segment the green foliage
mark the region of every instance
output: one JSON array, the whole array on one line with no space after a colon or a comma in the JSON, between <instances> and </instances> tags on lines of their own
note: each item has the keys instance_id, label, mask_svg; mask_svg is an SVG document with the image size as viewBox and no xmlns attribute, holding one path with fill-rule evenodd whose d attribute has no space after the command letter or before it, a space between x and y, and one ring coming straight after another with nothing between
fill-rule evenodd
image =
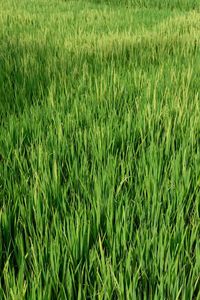
<instances>
[{"instance_id":1,"label":"green foliage","mask_svg":"<svg viewBox=\"0 0 200 300\"><path fill-rule=\"evenodd\" d=\"M0 125L0 299L131 299L178 299L191 300L200 298L200 241L200 104L199 100L200 72L200 16L198 11L186 11L189 7L189 1L178 1L185 4L185 10L177 4L175 12L168 3L159 11L156 1L146 9L141 1L138 7L119 5L107 5L105 0L98 4L93 2L42 0L10 0L3 3L0 13Z\"/></svg>"},{"instance_id":2,"label":"green foliage","mask_svg":"<svg viewBox=\"0 0 200 300\"><path fill-rule=\"evenodd\" d=\"M165 1L159 0L91 0L91 2L98 3L106 3L112 5L123 5L131 7L154 8L165 9L163 8L187 10L190 9L198 9L200 8L200 4L199 0L163 0Z\"/></svg>"}]
</instances>

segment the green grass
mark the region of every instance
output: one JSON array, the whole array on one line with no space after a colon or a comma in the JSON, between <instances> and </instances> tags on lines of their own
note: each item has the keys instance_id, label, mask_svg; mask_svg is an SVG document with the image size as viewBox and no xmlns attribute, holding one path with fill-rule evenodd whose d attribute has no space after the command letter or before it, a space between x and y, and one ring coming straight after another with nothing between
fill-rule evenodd
<instances>
[{"instance_id":1,"label":"green grass","mask_svg":"<svg viewBox=\"0 0 200 300\"><path fill-rule=\"evenodd\" d=\"M6 0L0 0L0 224L0 299L24 300L59 299L171 299L200 300L200 99L199 95L200 79L200 20L199 1L192 0L162 1L124 1L123 5L116 1Z\"/></svg>"}]
</instances>

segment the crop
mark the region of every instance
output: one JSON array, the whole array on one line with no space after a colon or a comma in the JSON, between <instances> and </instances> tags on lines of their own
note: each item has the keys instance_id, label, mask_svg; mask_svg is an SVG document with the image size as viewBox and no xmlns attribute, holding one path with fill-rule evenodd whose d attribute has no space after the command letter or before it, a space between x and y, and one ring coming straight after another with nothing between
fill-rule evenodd
<instances>
[{"instance_id":1,"label":"crop","mask_svg":"<svg viewBox=\"0 0 200 300\"><path fill-rule=\"evenodd\" d=\"M118 1L7 0L0 0L0 218L0 299L24 300L59 299L182 299L187 300L200 299L200 104L199 89L200 85L200 14L198 1L181 0L173 1L126 1L122 4Z\"/></svg>"}]
</instances>

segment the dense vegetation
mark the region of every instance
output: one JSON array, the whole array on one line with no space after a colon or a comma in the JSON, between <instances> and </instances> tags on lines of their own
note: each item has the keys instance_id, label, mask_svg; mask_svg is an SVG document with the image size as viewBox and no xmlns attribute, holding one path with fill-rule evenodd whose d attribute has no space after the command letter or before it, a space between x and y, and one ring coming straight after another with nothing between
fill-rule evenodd
<instances>
[{"instance_id":1,"label":"dense vegetation","mask_svg":"<svg viewBox=\"0 0 200 300\"><path fill-rule=\"evenodd\" d=\"M171 0L77 1L45 0L0 0L0 226L0 299L27 300L54 299L182 299L186 300L200 299L200 99L199 93L200 81L200 19L199 0Z\"/></svg>"}]
</instances>

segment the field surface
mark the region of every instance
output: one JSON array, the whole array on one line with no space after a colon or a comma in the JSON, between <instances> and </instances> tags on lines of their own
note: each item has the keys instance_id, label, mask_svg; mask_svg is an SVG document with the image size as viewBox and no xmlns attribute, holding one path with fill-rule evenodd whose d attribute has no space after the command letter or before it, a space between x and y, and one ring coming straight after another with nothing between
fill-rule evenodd
<instances>
[{"instance_id":1,"label":"field surface","mask_svg":"<svg viewBox=\"0 0 200 300\"><path fill-rule=\"evenodd\" d=\"M126 0L122 1L0 0L0 299L23 300L76 299L179 300L200 300L200 84L200 0Z\"/></svg>"}]
</instances>

